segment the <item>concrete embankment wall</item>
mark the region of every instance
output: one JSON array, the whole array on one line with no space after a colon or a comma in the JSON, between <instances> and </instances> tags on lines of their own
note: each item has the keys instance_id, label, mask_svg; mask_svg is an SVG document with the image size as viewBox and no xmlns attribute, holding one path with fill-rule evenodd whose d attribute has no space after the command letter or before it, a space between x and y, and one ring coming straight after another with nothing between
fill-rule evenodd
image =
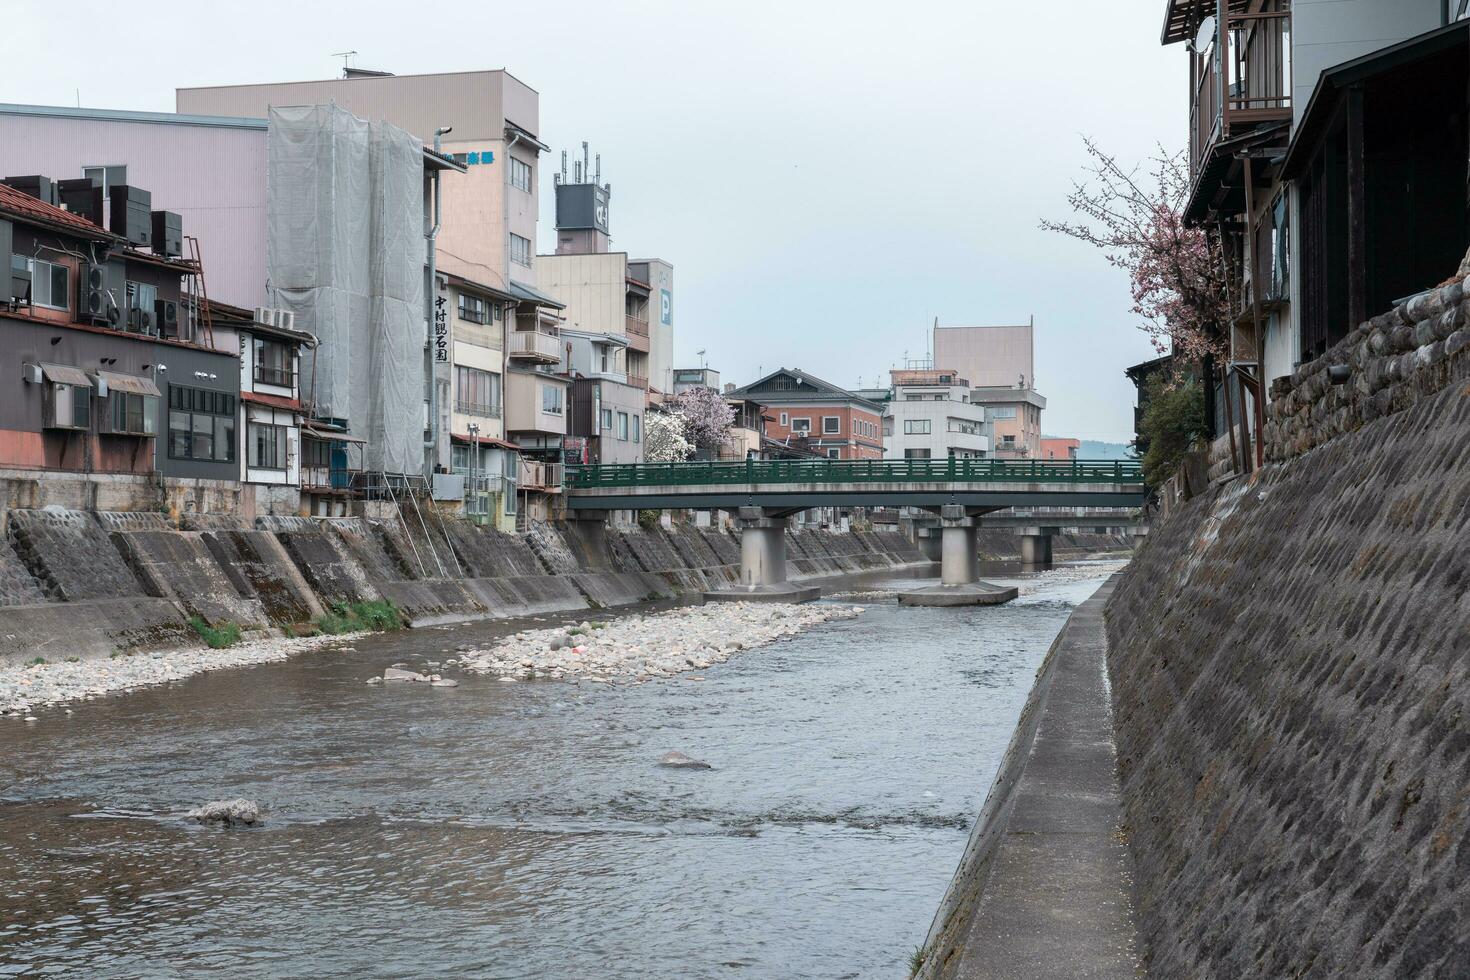
<instances>
[{"instance_id":1,"label":"concrete embankment wall","mask_svg":"<svg viewBox=\"0 0 1470 980\"><path fill-rule=\"evenodd\" d=\"M1422 302L1359 329L1337 352L1299 371L1273 411L1268 445L1277 463L1188 502L1146 541L1119 583L1106 611L1121 786L1148 971L1160 977L1470 977L1470 450L1470 368L1459 306ZM1352 364L1355 378L1336 388L1325 379L1327 363Z\"/></svg>"},{"instance_id":2,"label":"concrete embankment wall","mask_svg":"<svg viewBox=\"0 0 1470 980\"><path fill-rule=\"evenodd\" d=\"M617 606L728 586L738 580L739 542L731 532L680 525L671 528L613 528L590 522L535 525L526 536L512 536L427 512L404 519L259 517L251 527L216 516L186 517L179 527L157 512L103 512L50 508L7 510L0 545L0 661L105 656L117 650L197 641L190 618L260 630L310 622L335 604L388 599L418 625ZM793 579L897 567L924 561L917 550L902 534L800 532L792 534Z\"/></svg>"},{"instance_id":3,"label":"concrete embankment wall","mask_svg":"<svg viewBox=\"0 0 1470 980\"><path fill-rule=\"evenodd\" d=\"M958 868L922 947L921 980L1019 980L1023 978L1086 977L1102 980L1129 980L1137 975L1135 928L1129 900L1126 850L1118 835L1119 809L1104 658L1105 644L1101 613L1114 585L1111 580L1073 613L1045 657Z\"/></svg>"}]
</instances>

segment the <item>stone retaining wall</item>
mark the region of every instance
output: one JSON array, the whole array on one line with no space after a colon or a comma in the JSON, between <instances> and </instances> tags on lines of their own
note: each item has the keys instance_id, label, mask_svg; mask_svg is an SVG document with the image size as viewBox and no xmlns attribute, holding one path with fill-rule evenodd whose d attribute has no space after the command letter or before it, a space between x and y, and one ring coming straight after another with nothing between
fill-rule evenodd
<instances>
[{"instance_id":1,"label":"stone retaining wall","mask_svg":"<svg viewBox=\"0 0 1470 980\"><path fill-rule=\"evenodd\" d=\"M1453 287L1407 307L1358 331L1334 355L1354 360L1354 380L1344 388L1325 385L1321 361L1304 367L1272 426L1272 459L1291 458L1190 501L1148 538L1124 574L1107 608L1121 784L1149 974L1168 977L1465 977L1470 958L1470 569L1465 553L1470 530L1470 395L1464 385L1463 335L1460 290Z\"/></svg>"},{"instance_id":2,"label":"stone retaining wall","mask_svg":"<svg viewBox=\"0 0 1470 980\"><path fill-rule=\"evenodd\" d=\"M161 511L95 512L50 508L8 512L7 536L0 539L0 603L15 630L0 639L0 660L24 656L29 632L39 641L75 644L78 655L93 655L133 643L160 644L194 639L186 620L195 615L214 625L230 622L247 627L292 626L318 619L333 605L386 598L403 611L413 626L615 606L721 588L738 581L739 543L727 532L692 527L616 529L574 523L537 525L528 537L512 536L429 512L396 517L318 519L263 515L248 529L238 519L206 515L185 517L182 531ZM822 534L810 539L809 548L840 554L810 568L793 570L794 577L895 566L919 560L917 551L898 535L869 536ZM70 614L78 635L72 640L53 634Z\"/></svg>"},{"instance_id":3,"label":"stone retaining wall","mask_svg":"<svg viewBox=\"0 0 1470 980\"><path fill-rule=\"evenodd\" d=\"M1273 461L1286 460L1383 417L1403 411L1452 384L1470 379L1470 303L1463 283L1457 282L1427 291L1361 325L1322 356L1301 366L1290 376L1275 383L1263 428L1266 459ZM1335 383L1330 372L1335 367L1350 370L1343 383Z\"/></svg>"}]
</instances>

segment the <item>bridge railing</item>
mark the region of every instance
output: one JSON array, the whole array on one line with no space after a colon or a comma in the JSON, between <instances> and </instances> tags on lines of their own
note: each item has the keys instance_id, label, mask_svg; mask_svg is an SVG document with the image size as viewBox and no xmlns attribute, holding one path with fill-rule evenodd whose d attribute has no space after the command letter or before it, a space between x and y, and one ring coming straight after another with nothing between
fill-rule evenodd
<instances>
[{"instance_id":1,"label":"bridge railing","mask_svg":"<svg viewBox=\"0 0 1470 980\"><path fill-rule=\"evenodd\" d=\"M954 458L933 460L748 460L741 462L705 461L567 466L565 486L570 489L659 487L729 484L775 484L812 483L843 484L943 482L993 482L1095 484L1137 484L1143 481L1141 464L1135 461L975 459Z\"/></svg>"}]
</instances>

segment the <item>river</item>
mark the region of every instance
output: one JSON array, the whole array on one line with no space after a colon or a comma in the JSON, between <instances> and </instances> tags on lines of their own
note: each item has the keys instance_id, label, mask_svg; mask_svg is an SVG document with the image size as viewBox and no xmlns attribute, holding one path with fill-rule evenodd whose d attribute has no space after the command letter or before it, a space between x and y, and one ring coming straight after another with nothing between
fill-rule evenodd
<instances>
[{"instance_id":1,"label":"river","mask_svg":"<svg viewBox=\"0 0 1470 980\"><path fill-rule=\"evenodd\" d=\"M363 683L392 662L422 663L527 624L480 624L376 636L281 663L209 674L43 714L40 723L0 722L0 975L183 976L219 969L240 977L385 976L763 978L903 977L955 868L1042 656L1070 613L1113 566L1062 569L1030 581L1032 591L1002 608L921 609L863 597L866 612L716 665L700 677L617 686L456 675L458 688ZM184 822L181 812L204 801L234 797L257 799L270 813L263 829L220 830ZM655 764L672 749L710 762L710 770L670 770Z\"/></svg>"}]
</instances>

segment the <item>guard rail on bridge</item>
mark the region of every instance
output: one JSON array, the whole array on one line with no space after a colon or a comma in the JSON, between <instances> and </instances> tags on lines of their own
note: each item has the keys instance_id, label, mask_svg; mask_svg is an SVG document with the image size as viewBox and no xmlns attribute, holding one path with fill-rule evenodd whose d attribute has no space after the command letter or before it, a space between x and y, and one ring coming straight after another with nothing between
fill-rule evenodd
<instances>
[{"instance_id":1,"label":"guard rail on bridge","mask_svg":"<svg viewBox=\"0 0 1470 980\"><path fill-rule=\"evenodd\" d=\"M1079 506L1138 507L1144 500L1141 465L1132 461L969 459L931 460L763 460L589 465L566 468L567 507L579 511L682 508L721 509L756 506L791 512L822 506L966 506L981 512L1016 506Z\"/></svg>"},{"instance_id":2,"label":"guard rail on bridge","mask_svg":"<svg viewBox=\"0 0 1470 980\"><path fill-rule=\"evenodd\" d=\"M1142 464L1132 461L969 459L952 458L937 460L747 460L743 462L699 461L568 466L565 485L569 490L604 488L634 489L731 484L914 484L919 483L1142 484Z\"/></svg>"}]
</instances>

